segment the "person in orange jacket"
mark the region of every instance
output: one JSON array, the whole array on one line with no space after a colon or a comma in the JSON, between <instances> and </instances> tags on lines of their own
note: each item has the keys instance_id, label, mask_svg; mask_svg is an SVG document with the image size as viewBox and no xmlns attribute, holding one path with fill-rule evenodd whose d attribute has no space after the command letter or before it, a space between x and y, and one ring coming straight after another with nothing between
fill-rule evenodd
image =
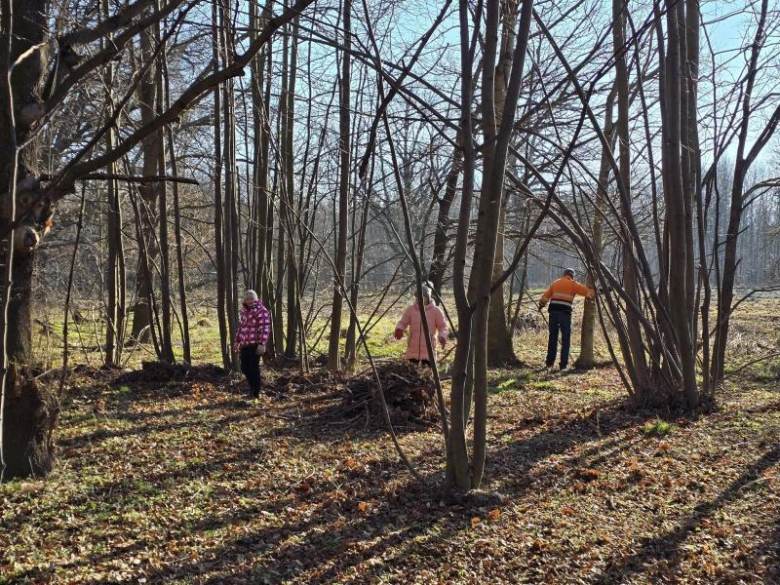
<instances>
[{"instance_id":1,"label":"person in orange jacket","mask_svg":"<svg viewBox=\"0 0 780 585\"><path fill-rule=\"evenodd\" d=\"M581 284L574 280L575 273L573 269L567 268L561 278L553 282L542 295L539 302L540 310L549 303L549 329L548 348L546 360L546 366L549 368L553 366L556 358L559 332L561 335L560 369L565 370L568 364L570 347L572 307L574 299L578 295L591 299L595 297L595 291Z\"/></svg>"},{"instance_id":2,"label":"person in orange jacket","mask_svg":"<svg viewBox=\"0 0 780 585\"><path fill-rule=\"evenodd\" d=\"M410 362L416 364L430 365L430 359L424 336L424 329L422 323L421 312L416 301L406 309L396 327L395 338L400 341L403 337L405 330L409 329L409 335L405 357ZM435 353L437 346L437 341L443 347L447 344L448 332L444 312L436 304L432 297L432 286L426 282L423 286L423 299L425 303L424 311L431 339L431 344Z\"/></svg>"}]
</instances>

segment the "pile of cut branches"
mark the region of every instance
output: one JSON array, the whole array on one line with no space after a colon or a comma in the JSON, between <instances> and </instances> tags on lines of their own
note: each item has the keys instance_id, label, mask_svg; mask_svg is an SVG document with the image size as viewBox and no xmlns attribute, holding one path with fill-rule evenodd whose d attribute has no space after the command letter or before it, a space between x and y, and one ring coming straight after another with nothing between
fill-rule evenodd
<instances>
[{"instance_id":1,"label":"pile of cut branches","mask_svg":"<svg viewBox=\"0 0 780 585\"><path fill-rule=\"evenodd\" d=\"M266 387L273 392L285 395L293 393L304 393L313 392L317 393L326 392L331 392L339 389L343 384L343 376L332 372L324 368L312 371L308 374L302 374L296 371L292 371L284 372L280 375L275 377L267 375L266 382Z\"/></svg>"},{"instance_id":2,"label":"pile of cut branches","mask_svg":"<svg viewBox=\"0 0 780 585\"><path fill-rule=\"evenodd\" d=\"M121 374L115 381L115 385L140 386L153 386L158 388L162 386L176 387L187 386L195 383L206 384L217 386L223 384L227 379L229 373L224 368L211 364L198 365L180 364L172 364L154 361L143 361L141 370L134 370Z\"/></svg>"},{"instance_id":3,"label":"pile of cut branches","mask_svg":"<svg viewBox=\"0 0 780 585\"><path fill-rule=\"evenodd\" d=\"M436 404L435 385L432 374L427 368L408 365L407 363L391 362L377 366L382 389L391 419L394 424L428 425L438 420L439 416ZM365 421L365 425L384 426L385 419L376 378L371 369L348 380L341 389L341 400L327 408L323 415L332 419L338 419L347 424Z\"/></svg>"}]
</instances>

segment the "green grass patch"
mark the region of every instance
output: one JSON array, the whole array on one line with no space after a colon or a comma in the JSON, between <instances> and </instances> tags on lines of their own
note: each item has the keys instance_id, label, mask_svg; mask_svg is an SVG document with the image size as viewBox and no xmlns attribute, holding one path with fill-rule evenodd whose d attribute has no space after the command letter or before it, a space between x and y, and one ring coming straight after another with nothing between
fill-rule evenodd
<instances>
[{"instance_id":1,"label":"green grass patch","mask_svg":"<svg viewBox=\"0 0 780 585\"><path fill-rule=\"evenodd\" d=\"M531 388L538 391L557 391L561 389L557 386L554 382L543 380L539 381L533 382L531 384Z\"/></svg>"},{"instance_id":2,"label":"green grass patch","mask_svg":"<svg viewBox=\"0 0 780 585\"><path fill-rule=\"evenodd\" d=\"M658 419L657 420L646 423L643 428L643 433L647 436L659 436L657 437L667 436L675 430L675 425L666 421Z\"/></svg>"}]
</instances>

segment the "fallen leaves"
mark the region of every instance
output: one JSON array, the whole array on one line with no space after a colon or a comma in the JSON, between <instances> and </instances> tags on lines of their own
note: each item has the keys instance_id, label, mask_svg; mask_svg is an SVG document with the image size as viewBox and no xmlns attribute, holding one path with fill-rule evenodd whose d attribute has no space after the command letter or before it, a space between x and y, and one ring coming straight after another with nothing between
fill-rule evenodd
<instances>
[{"instance_id":1,"label":"fallen leaves","mask_svg":"<svg viewBox=\"0 0 780 585\"><path fill-rule=\"evenodd\" d=\"M181 391L168 386L163 397L148 390L120 409L130 393L101 392L66 407L59 441L67 455L51 479L0 486L0 579L65 582L201 580L224 583L414 582L437 583L503 582L508 574L519 582L673 582L775 582L769 564L774 527L766 519L780 516L775 448L779 418L774 410L748 405L688 424L675 422L675 431L662 437L643 433L643 417L584 394L551 392L545 407L520 391L495 395L486 481L488 493L501 498L458 498L439 488L443 447L437 432L414 432L401 435L404 448L428 481L418 485L404 472L384 434L311 426L306 392L298 387L287 402L266 402L261 409L237 407L236 397L210 381L186 380Z\"/></svg>"},{"instance_id":2,"label":"fallen leaves","mask_svg":"<svg viewBox=\"0 0 780 585\"><path fill-rule=\"evenodd\" d=\"M581 469L576 471L575 475L583 481L588 482L596 480L601 476L600 472L594 469Z\"/></svg>"}]
</instances>

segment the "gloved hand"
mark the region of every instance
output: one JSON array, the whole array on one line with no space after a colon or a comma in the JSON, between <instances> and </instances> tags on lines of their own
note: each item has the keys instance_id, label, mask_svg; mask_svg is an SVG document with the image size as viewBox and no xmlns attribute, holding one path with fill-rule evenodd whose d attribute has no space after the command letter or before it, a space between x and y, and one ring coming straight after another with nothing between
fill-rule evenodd
<instances>
[{"instance_id":1,"label":"gloved hand","mask_svg":"<svg viewBox=\"0 0 780 585\"><path fill-rule=\"evenodd\" d=\"M402 339L404 335L404 331L401 329L396 329L394 334L395 338L395 339L400 340Z\"/></svg>"},{"instance_id":2,"label":"gloved hand","mask_svg":"<svg viewBox=\"0 0 780 585\"><path fill-rule=\"evenodd\" d=\"M266 346L263 344L258 344L256 348L256 352L258 356L262 356L266 351Z\"/></svg>"},{"instance_id":3,"label":"gloved hand","mask_svg":"<svg viewBox=\"0 0 780 585\"><path fill-rule=\"evenodd\" d=\"M233 345L233 352L235 353L239 353L240 349L240 344L236 342Z\"/></svg>"},{"instance_id":4,"label":"gloved hand","mask_svg":"<svg viewBox=\"0 0 780 585\"><path fill-rule=\"evenodd\" d=\"M546 305L546 303L542 301L540 301L539 303L539 307L540 311L542 308L543 310Z\"/></svg>"},{"instance_id":5,"label":"gloved hand","mask_svg":"<svg viewBox=\"0 0 780 585\"><path fill-rule=\"evenodd\" d=\"M446 346L447 342L447 337L445 336L441 336L437 339L439 339L439 343L443 349Z\"/></svg>"}]
</instances>

